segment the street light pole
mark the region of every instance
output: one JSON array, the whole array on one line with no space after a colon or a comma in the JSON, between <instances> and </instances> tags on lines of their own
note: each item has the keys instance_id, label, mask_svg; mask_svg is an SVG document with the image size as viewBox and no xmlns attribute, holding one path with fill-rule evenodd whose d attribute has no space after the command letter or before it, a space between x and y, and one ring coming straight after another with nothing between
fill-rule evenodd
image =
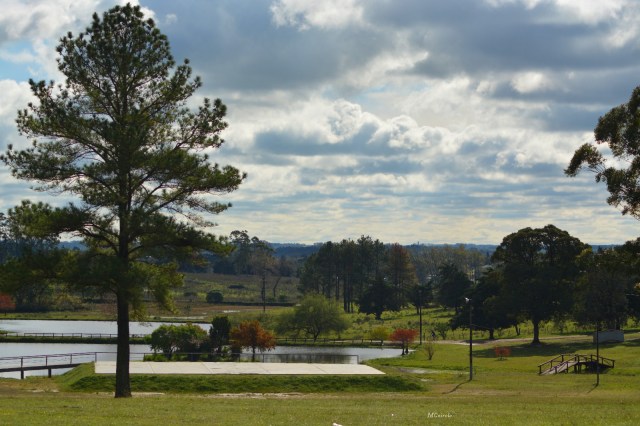
<instances>
[{"instance_id":1,"label":"street light pole","mask_svg":"<svg viewBox=\"0 0 640 426\"><path fill-rule=\"evenodd\" d=\"M473 354L472 350L473 342L473 332L472 315L472 311L473 307L471 302L473 301L469 298L465 298L466 301L469 307L469 330L470 334L469 341L469 381L473 380Z\"/></svg>"},{"instance_id":2,"label":"street light pole","mask_svg":"<svg viewBox=\"0 0 640 426\"><path fill-rule=\"evenodd\" d=\"M599 386L600 378L600 372L599 351L599 337L600 321L597 321L596 330L596 369L597 377L596 386Z\"/></svg>"},{"instance_id":3,"label":"street light pole","mask_svg":"<svg viewBox=\"0 0 640 426\"><path fill-rule=\"evenodd\" d=\"M423 317L422 313L423 305L422 307L423 299L423 290L422 286L418 286L417 290L418 294L418 306L419 318L420 340L420 345L424 344L423 343Z\"/></svg>"}]
</instances>

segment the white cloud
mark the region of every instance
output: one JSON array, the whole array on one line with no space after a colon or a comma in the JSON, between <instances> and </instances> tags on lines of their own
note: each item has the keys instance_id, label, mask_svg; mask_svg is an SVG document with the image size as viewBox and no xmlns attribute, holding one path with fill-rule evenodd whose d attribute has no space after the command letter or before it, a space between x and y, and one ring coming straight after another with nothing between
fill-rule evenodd
<instances>
[{"instance_id":1,"label":"white cloud","mask_svg":"<svg viewBox=\"0 0 640 426\"><path fill-rule=\"evenodd\" d=\"M15 120L18 109L25 108L28 102L32 100L29 85L25 82L18 82L11 80L0 80L0 92L2 101L0 103L0 124L5 124L8 126L14 125Z\"/></svg>"},{"instance_id":2,"label":"white cloud","mask_svg":"<svg viewBox=\"0 0 640 426\"><path fill-rule=\"evenodd\" d=\"M201 103L203 97L220 97L229 107L229 129L224 132L225 146L210 155L217 163L234 165L250 174L239 190L224 198L235 206L216 219L220 233L242 228L267 240L312 242L371 234L386 241L415 242L499 242L504 235L526 226L543 226L551 222L588 242L619 242L633 237L637 225L606 205L606 190L591 181L591 175L568 180L562 173L575 149L590 138L598 116L627 99L640 74L636 45L639 25L638 1L497 0L456 2L433 0L382 1L224 0L182 0L178 2L144 0L147 16L160 17L177 59L188 57L205 84L193 105ZM90 23L91 15L127 0L30 1L4 0L9 6L0 18L0 124L0 146L28 144L15 130L15 110L25 106L30 96L26 81L30 77L58 80L54 49L59 37L69 30L79 33ZM4 169L0 173L4 209L23 197L48 197L25 191L27 184L13 182Z\"/></svg>"},{"instance_id":3,"label":"white cloud","mask_svg":"<svg viewBox=\"0 0 640 426\"><path fill-rule=\"evenodd\" d=\"M271 6L272 18L274 23L278 26L291 26L296 27L300 30L307 30L313 27L317 27L323 29L331 29L345 27L349 25L357 25L362 23L363 6L360 4L360 0L325 0L321 1L309 0L276 0Z\"/></svg>"},{"instance_id":4,"label":"white cloud","mask_svg":"<svg viewBox=\"0 0 640 426\"><path fill-rule=\"evenodd\" d=\"M530 93L552 89L553 85L549 78L544 73L531 71L529 72L520 73L513 78L511 82L512 87L517 91L521 93Z\"/></svg>"}]
</instances>

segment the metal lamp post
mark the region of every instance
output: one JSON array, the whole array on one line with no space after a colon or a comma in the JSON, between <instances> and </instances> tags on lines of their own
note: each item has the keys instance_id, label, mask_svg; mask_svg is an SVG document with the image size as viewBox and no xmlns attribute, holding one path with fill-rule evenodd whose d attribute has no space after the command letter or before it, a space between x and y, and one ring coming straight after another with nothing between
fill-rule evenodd
<instances>
[{"instance_id":1,"label":"metal lamp post","mask_svg":"<svg viewBox=\"0 0 640 426\"><path fill-rule=\"evenodd\" d=\"M469 340L469 380L471 381L473 378L473 355L472 351L473 341L473 332L472 315L472 311L473 307L471 302L473 301L468 298L464 298L469 307L469 331L470 335Z\"/></svg>"},{"instance_id":2,"label":"metal lamp post","mask_svg":"<svg viewBox=\"0 0 640 426\"><path fill-rule=\"evenodd\" d=\"M600 372L599 351L599 339L600 321L598 321L596 327L596 374L597 378L596 382L596 386L599 386L600 380Z\"/></svg>"},{"instance_id":3,"label":"metal lamp post","mask_svg":"<svg viewBox=\"0 0 640 426\"><path fill-rule=\"evenodd\" d=\"M418 302L419 322L420 344L421 346L423 343L423 311L422 313L423 307L422 305L423 301L423 288L420 284L417 289L418 295Z\"/></svg>"}]
</instances>

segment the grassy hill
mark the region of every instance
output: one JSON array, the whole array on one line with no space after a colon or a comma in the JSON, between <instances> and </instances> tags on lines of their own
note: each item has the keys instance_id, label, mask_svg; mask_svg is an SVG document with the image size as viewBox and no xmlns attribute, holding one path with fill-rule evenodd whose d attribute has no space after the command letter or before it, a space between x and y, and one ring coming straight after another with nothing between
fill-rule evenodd
<instances>
[{"instance_id":1,"label":"grassy hill","mask_svg":"<svg viewBox=\"0 0 640 426\"><path fill-rule=\"evenodd\" d=\"M494 343L474 346L475 380L468 381L468 345L446 343L438 344L433 359L429 361L422 347L406 357L370 361L371 365L384 371L386 377L350 378L227 376L140 376L132 381L136 393L132 399L117 400L112 397L112 377L96 377L89 367L83 367L59 378L30 378L24 381L0 380L0 424L61 425L112 425L115 419L130 425L175 424L329 425L333 423L344 425L545 425L549 424L634 425L640 417L637 388L640 378L640 332L628 334L625 343L602 345L601 355L617 360L615 368L601 375L600 386L595 386L595 374L560 374L553 376L538 376L537 365L557 353L594 351L593 344L581 337L550 341L535 347L516 341L499 343L511 347L511 355L502 361L494 355Z\"/></svg>"}]
</instances>

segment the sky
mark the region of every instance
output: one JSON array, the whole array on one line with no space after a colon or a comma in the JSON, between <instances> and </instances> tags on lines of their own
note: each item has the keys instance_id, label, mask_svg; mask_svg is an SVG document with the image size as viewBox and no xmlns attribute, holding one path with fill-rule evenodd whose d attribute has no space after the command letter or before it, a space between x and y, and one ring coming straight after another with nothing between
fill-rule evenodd
<instances>
[{"instance_id":1,"label":"sky","mask_svg":"<svg viewBox=\"0 0 640 426\"><path fill-rule=\"evenodd\" d=\"M238 229L272 242L316 243L368 235L386 242L499 244L505 236L523 228L553 224L589 244L617 244L640 236L640 224L606 203L607 191L589 171L569 179L563 172L577 147L593 140L593 130L600 116L628 100L633 89L640 84L640 3L636 0L252 0L141 0L137 3L167 36L177 63L186 57L204 84L192 99L194 109L204 97L221 99L227 106L229 127L223 132L224 145L212 155L212 162L234 165L249 176L236 192L218 198L234 206L213 219L218 225L211 231L224 235ZM92 14L125 2L116 0L0 0L0 151L30 144L15 128L16 113L31 101L28 79L64 81L56 66L56 44L66 32L80 33L90 24ZM31 190L31 183L13 180L5 165L0 165L0 212L29 199L61 205L72 199Z\"/></svg>"}]
</instances>

